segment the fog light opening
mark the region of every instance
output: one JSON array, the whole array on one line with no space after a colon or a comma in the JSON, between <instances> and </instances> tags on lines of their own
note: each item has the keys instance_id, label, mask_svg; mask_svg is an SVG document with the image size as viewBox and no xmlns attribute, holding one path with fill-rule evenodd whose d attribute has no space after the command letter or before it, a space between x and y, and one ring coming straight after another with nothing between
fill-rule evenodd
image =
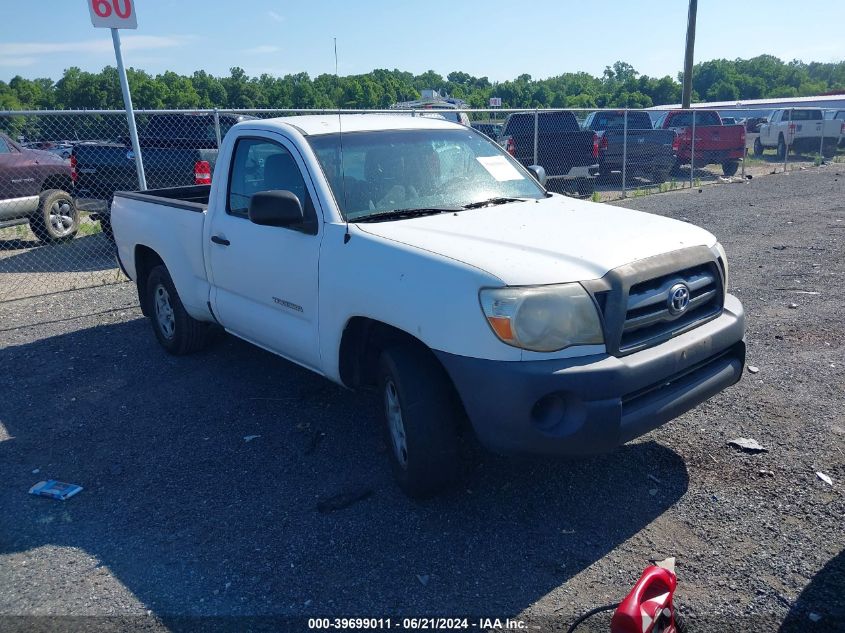
<instances>
[{"instance_id":1,"label":"fog light opening","mask_svg":"<svg viewBox=\"0 0 845 633\"><path fill-rule=\"evenodd\" d=\"M564 400L561 396L554 394L544 396L533 405L531 416L534 423L540 431L553 432L560 425L566 412L566 404Z\"/></svg>"}]
</instances>

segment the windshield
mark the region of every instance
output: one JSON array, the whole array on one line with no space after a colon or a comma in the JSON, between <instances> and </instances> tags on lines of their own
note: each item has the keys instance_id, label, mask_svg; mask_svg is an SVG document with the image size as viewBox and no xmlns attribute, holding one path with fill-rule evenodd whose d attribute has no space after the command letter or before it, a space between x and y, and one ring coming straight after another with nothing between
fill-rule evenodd
<instances>
[{"instance_id":1,"label":"windshield","mask_svg":"<svg viewBox=\"0 0 845 633\"><path fill-rule=\"evenodd\" d=\"M355 221L393 211L408 209L456 209L493 198L543 198L546 192L520 166L497 145L471 129L418 129L359 132L343 134L342 141L343 166L341 170L341 144L338 134L313 136L308 139L326 176L345 219Z\"/></svg>"}]
</instances>

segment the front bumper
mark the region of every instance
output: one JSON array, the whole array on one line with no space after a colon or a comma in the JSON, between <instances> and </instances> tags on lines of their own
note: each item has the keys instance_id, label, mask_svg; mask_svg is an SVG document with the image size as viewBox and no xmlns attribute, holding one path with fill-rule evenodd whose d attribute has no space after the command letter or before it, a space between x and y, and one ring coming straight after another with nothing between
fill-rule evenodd
<instances>
[{"instance_id":1,"label":"front bumper","mask_svg":"<svg viewBox=\"0 0 845 633\"><path fill-rule=\"evenodd\" d=\"M681 415L741 379L745 362L744 311L738 299L728 294L719 317L656 346L622 357L603 355L540 361L495 361L458 356L437 351L438 357L453 380L477 435L482 443L494 452L571 455L603 454Z\"/></svg>"}]
</instances>

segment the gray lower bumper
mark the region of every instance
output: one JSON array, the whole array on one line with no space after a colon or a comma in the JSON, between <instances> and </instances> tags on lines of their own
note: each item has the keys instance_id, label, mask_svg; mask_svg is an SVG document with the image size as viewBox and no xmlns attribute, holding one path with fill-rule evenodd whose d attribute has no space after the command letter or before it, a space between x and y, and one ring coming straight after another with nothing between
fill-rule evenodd
<instances>
[{"instance_id":1,"label":"gray lower bumper","mask_svg":"<svg viewBox=\"0 0 845 633\"><path fill-rule=\"evenodd\" d=\"M654 347L623 357L601 355L560 360L511 362L477 359L436 352L455 384L478 437L488 448L497 452L584 455L607 452L671 420L741 379L745 360L743 305L734 297L728 295L722 316Z\"/></svg>"}]
</instances>

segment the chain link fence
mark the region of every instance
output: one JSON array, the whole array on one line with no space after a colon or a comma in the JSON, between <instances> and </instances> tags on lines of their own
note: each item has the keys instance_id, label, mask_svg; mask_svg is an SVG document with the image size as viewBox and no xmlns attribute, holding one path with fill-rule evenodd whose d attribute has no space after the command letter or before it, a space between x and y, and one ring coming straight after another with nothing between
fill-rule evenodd
<instances>
[{"instance_id":1,"label":"chain link fence","mask_svg":"<svg viewBox=\"0 0 845 633\"><path fill-rule=\"evenodd\" d=\"M345 113L438 117L471 126L500 145L526 167L539 164L545 171L548 190L599 202L715 183L722 183L845 160L845 111L823 111L811 108L788 108L781 110L639 110L629 109L573 110L433 109L418 110L341 111ZM0 302L124 281L117 267L109 219L113 192L138 189L136 158L130 145L125 113L121 111L0 111ZM220 143L233 124L252 118L338 113L334 111L299 110L185 111L137 111L140 143L148 189L210 183Z\"/></svg>"}]
</instances>

